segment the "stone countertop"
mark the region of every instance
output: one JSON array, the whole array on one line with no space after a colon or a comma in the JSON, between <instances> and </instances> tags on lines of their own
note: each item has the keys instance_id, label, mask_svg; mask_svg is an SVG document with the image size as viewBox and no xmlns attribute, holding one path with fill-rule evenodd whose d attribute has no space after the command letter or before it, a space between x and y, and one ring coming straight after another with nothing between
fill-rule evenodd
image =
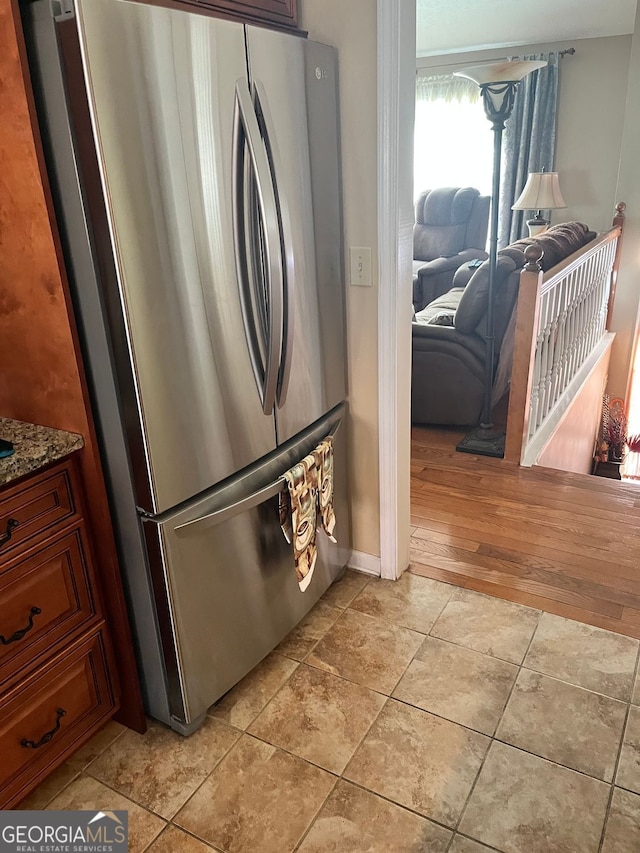
<instances>
[{"instance_id":1,"label":"stone countertop","mask_svg":"<svg viewBox=\"0 0 640 853\"><path fill-rule=\"evenodd\" d=\"M36 471L62 458L84 446L84 438L80 435L52 428L0 417L0 437L12 442L14 446L14 453L7 457L0 458L0 487L28 474Z\"/></svg>"}]
</instances>

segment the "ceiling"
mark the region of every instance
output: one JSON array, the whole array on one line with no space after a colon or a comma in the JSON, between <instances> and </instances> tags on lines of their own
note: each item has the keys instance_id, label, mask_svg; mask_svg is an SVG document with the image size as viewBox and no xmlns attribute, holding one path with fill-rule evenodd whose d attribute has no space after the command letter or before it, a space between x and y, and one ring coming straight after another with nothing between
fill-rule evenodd
<instances>
[{"instance_id":1,"label":"ceiling","mask_svg":"<svg viewBox=\"0 0 640 853\"><path fill-rule=\"evenodd\" d=\"M416 0L417 14L417 57L475 50L627 34L633 33L637 0L539 0L535 2L523 2L519 0Z\"/></svg>"}]
</instances>

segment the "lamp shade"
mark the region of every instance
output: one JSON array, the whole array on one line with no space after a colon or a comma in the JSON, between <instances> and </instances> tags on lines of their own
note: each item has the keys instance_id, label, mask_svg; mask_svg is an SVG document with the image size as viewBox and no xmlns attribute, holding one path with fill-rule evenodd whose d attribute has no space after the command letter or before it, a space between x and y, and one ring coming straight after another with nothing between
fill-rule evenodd
<instances>
[{"instance_id":1,"label":"lamp shade","mask_svg":"<svg viewBox=\"0 0 640 853\"><path fill-rule=\"evenodd\" d=\"M558 173L554 172L536 172L529 174L523 191L512 207L513 210L544 210L564 208L567 206L564 200L559 186Z\"/></svg>"},{"instance_id":2,"label":"lamp shade","mask_svg":"<svg viewBox=\"0 0 640 853\"><path fill-rule=\"evenodd\" d=\"M494 83L517 82L530 73L547 65L547 61L539 60L520 60L508 61L502 60L499 62L479 64L453 72L454 76L460 76L470 79L480 86Z\"/></svg>"},{"instance_id":3,"label":"lamp shade","mask_svg":"<svg viewBox=\"0 0 640 853\"><path fill-rule=\"evenodd\" d=\"M454 76L466 77L476 83L480 88L487 117L493 122L502 124L511 114L518 82L527 75L547 65L547 61L539 60L518 60L508 61L502 61L471 66L454 72Z\"/></svg>"}]
</instances>

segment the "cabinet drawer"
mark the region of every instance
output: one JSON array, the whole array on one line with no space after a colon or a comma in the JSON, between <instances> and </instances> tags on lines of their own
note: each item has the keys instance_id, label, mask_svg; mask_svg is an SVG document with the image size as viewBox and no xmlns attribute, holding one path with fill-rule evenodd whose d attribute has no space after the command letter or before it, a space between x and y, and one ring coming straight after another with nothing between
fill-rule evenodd
<instances>
[{"instance_id":1,"label":"cabinet drawer","mask_svg":"<svg viewBox=\"0 0 640 853\"><path fill-rule=\"evenodd\" d=\"M0 501L0 566L8 558L50 535L55 529L76 515L69 477L69 468L65 465L61 465L25 483L18 484L3 491Z\"/></svg>"},{"instance_id":2,"label":"cabinet drawer","mask_svg":"<svg viewBox=\"0 0 640 853\"><path fill-rule=\"evenodd\" d=\"M94 601L91 596L83 526L78 527L41 549L3 565L0 569L0 690L6 680L18 673L20 669L33 663L40 654L53 652L55 645L78 627L96 617Z\"/></svg>"},{"instance_id":3,"label":"cabinet drawer","mask_svg":"<svg viewBox=\"0 0 640 853\"><path fill-rule=\"evenodd\" d=\"M75 643L35 673L20 686L4 696L0 703L0 807L9 807L20 799L39 777L59 763L104 720L112 715L115 704L108 680L102 635L98 633L91 637Z\"/></svg>"}]
</instances>

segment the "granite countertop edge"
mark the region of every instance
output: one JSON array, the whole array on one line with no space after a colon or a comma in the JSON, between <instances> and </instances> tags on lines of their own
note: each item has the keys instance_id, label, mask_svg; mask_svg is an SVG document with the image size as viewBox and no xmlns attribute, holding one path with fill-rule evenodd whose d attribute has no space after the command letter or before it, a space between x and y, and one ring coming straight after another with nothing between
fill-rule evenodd
<instances>
[{"instance_id":1,"label":"granite countertop edge","mask_svg":"<svg viewBox=\"0 0 640 853\"><path fill-rule=\"evenodd\" d=\"M0 459L0 486L6 485L27 475L35 472L59 460L84 447L84 438L78 434L45 426L28 423L0 416L0 437L12 442L14 446L14 454Z\"/></svg>"}]
</instances>

